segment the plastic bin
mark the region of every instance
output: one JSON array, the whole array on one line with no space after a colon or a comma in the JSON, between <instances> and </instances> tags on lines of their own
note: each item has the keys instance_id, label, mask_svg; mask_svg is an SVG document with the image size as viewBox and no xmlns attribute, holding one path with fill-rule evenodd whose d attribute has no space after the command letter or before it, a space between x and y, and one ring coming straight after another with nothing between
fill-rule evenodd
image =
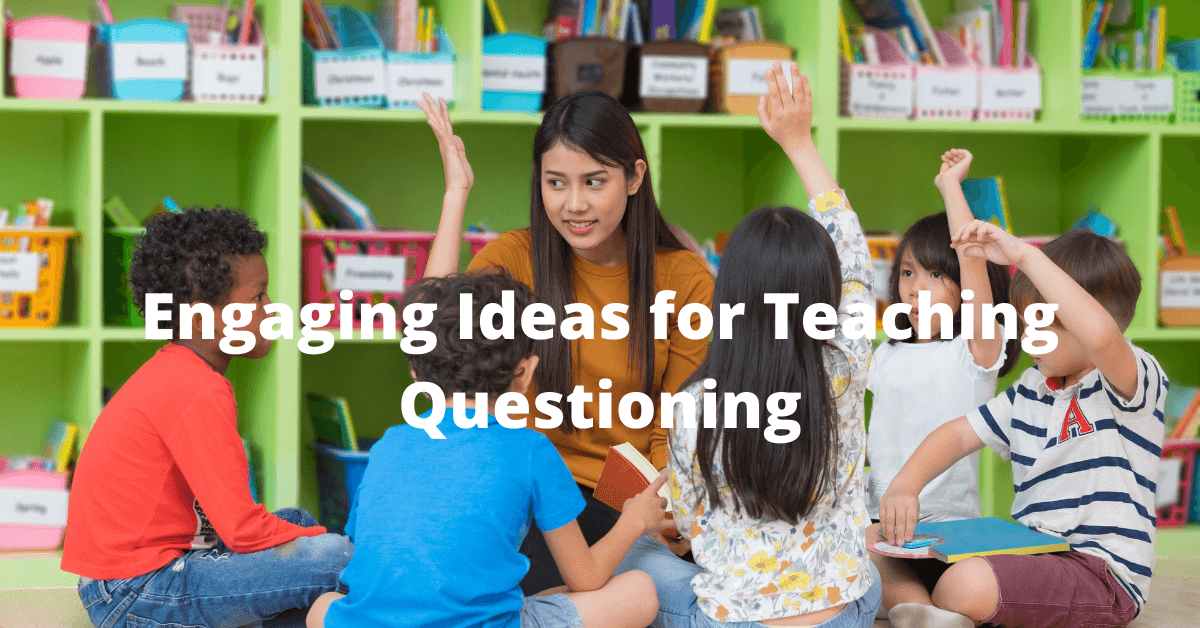
<instances>
[{"instance_id":1,"label":"plastic bin","mask_svg":"<svg viewBox=\"0 0 1200 628\"><path fill-rule=\"evenodd\" d=\"M226 12L221 6L173 5L171 19L188 25L188 37L191 48L189 92L192 100L199 102L260 103L264 95L265 52L260 25L255 18L246 46L224 42Z\"/></svg>"},{"instance_id":2,"label":"plastic bin","mask_svg":"<svg viewBox=\"0 0 1200 628\"><path fill-rule=\"evenodd\" d=\"M121 23L98 25L98 39L100 54L97 61L99 85L102 95L122 100L177 101L183 97L188 76L188 58L187 25L160 19L140 19Z\"/></svg>"},{"instance_id":3,"label":"plastic bin","mask_svg":"<svg viewBox=\"0 0 1200 628\"><path fill-rule=\"evenodd\" d=\"M144 326L144 320L133 301L133 296L128 281L128 274L131 263L133 250L136 239L145 233L144 229L136 229L117 227L106 230L105 238L104 282L106 293L104 298L105 314L105 325L140 327Z\"/></svg>"},{"instance_id":4,"label":"plastic bin","mask_svg":"<svg viewBox=\"0 0 1200 628\"><path fill-rule=\"evenodd\" d=\"M777 61L782 63L787 73L788 64L793 61L794 49L787 45L766 41L751 41L718 48L712 51L710 67L710 96L713 111L738 115L755 115L759 97L767 92L765 72Z\"/></svg>"},{"instance_id":5,"label":"plastic bin","mask_svg":"<svg viewBox=\"0 0 1200 628\"><path fill-rule=\"evenodd\" d=\"M303 294L305 304L330 303L336 305L329 326L340 326L341 287L348 287L352 292L354 327L359 329L362 304L390 303L396 311L396 325L400 326L404 287L414 283L422 277L435 233L408 231L348 231L310 231L302 234ZM383 277L376 280L355 279L372 273ZM373 328L383 329L383 320L376 316Z\"/></svg>"},{"instance_id":6,"label":"plastic bin","mask_svg":"<svg viewBox=\"0 0 1200 628\"><path fill-rule=\"evenodd\" d=\"M634 54L636 65L630 65L631 72L636 66L635 76L637 88L636 93L642 109L649 112L697 113L704 110L709 94L709 52L707 46L688 40L661 40L646 42Z\"/></svg>"},{"instance_id":7,"label":"plastic bin","mask_svg":"<svg viewBox=\"0 0 1200 628\"><path fill-rule=\"evenodd\" d=\"M52 327L57 324L60 316L61 296L68 240L76 235L76 230L51 228L31 229L2 228L0 232L0 328L13 327Z\"/></svg>"},{"instance_id":8,"label":"plastic bin","mask_svg":"<svg viewBox=\"0 0 1200 628\"><path fill-rule=\"evenodd\" d=\"M1027 65L1022 68L980 68L980 103L977 119L985 121L1014 122L1032 122L1036 120L1038 111L1042 109L1042 76L1040 67L1034 58L1027 54Z\"/></svg>"},{"instance_id":9,"label":"plastic bin","mask_svg":"<svg viewBox=\"0 0 1200 628\"><path fill-rule=\"evenodd\" d=\"M9 72L13 94L20 98L79 99L85 94L88 76L88 50L91 27L89 23L53 16L40 16L11 21L6 28L9 43Z\"/></svg>"},{"instance_id":10,"label":"plastic bin","mask_svg":"<svg viewBox=\"0 0 1200 628\"><path fill-rule=\"evenodd\" d=\"M875 34L880 60L879 64L853 63L841 58L840 91L840 115L852 118L872 118L905 119L912 117L914 106L915 75L914 66L904 52L899 43L886 32L876 29L868 29Z\"/></svg>"},{"instance_id":11,"label":"plastic bin","mask_svg":"<svg viewBox=\"0 0 1200 628\"><path fill-rule=\"evenodd\" d=\"M436 100L442 97L449 107L454 101L455 61L456 55L452 42L440 25L437 30L438 52L428 53L386 51L386 63L387 107L394 109L417 109L416 102L422 100L422 93L427 92Z\"/></svg>"},{"instance_id":12,"label":"plastic bin","mask_svg":"<svg viewBox=\"0 0 1200 628\"><path fill-rule=\"evenodd\" d=\"M25 469L0 473L0 550L52 550L61 546L65 533L68 501L67 476L53 471L33 469Z\"/></svg>"},{"instance_id":13,"label":"plastic bin","mask_svg":"<svg viewBox=\"0 0 1200 628\"><path fill-rule=\"evenodd\" d=\"M314 450L316 462L315 468L318 488L319 523L329 531L340 534L344 532L357 490L361 482L369 460L369 450L375 441L370 439L358 439L360 451L356 452L337 448L321 443L313 443L309 446Z\"/></svg>"},{"instance_id":14,"label":"plastic bin","mask_svg":"<svg viewBox=\"0 0 1200 628\"><path fill-rule=\"evenodd\" d=\"M508 33L486 36L482 44L482 84L481 109L492 111L509 111L536 112L540 109L546 88L547 60L547 42L537 37L519 33Z\"/></svg>"},{"instance_id":15,"label":"plastic bin","mask_svg":"<svg viewBox=\"0 0 1200 628\"><path fill-rule=\"evenodd\" d=\"M473 258L476 255L489 243L501 235L498 233L487 233L473 232L464 234L463 238L468 244L470 248L470 253Z\"/></svg>"},{"instance_id":16,"label":"plastic bin","mask_svg":"<svg viewBox=\"0 0 1200 628\"><path fill-rule=\"evenodd\" d=\"M1172 459L1180 459L1182 463L1182 471L1179 476L1177 490L1177 498L1174 504L1165 507L1157 508L1157 525L1161 528L1179 527L1187 523L1189 511L1189 504L1193 490L1193 483L1197 450L1200 449L1200 440L1194 439L1170 441L1163 444L1161 456L1163 460Z\"/></svg>"},{"instance_id":17,"label":"plastic bin","mask_svg":"<svg viewBox=\"0 0 1200 628\"><path fill-rule=\"evenodd\" d=\"M947 62L944 66L914 65L916 83L914 109L915 119L928 119L970 121L974 119L979 106L979 70L955 38L940 30L935 30L934 34Z\"/></svg>"},{"instance_id":18,"label":"plastic bin","mask_svg":"<svg viewBox=\"0 0 1200 628\"><path fill-rule=\"evenodd\" d=\"M594 90L603 92L618 100L622 99L626 81L625 77L629 48L627 43L606 37L589 36L562 40L549 44L547 53L550 82L549 90L550 101L548 105L570 94Z\"/></svg>"},{"instance_id":19,"label":"plastic bin","mask_svg":"<svg viewBox=\"0 0 1200 628\"><path fill-rule=\"evenodd\" d=\"M326 12L344 46L337 50L314 50L305 38L302 52L303 104L332 107L378 108L384 106L386 93L385 50L369 18L364 14L350 7L329 7Z\"/></svg>"}]
</instances>

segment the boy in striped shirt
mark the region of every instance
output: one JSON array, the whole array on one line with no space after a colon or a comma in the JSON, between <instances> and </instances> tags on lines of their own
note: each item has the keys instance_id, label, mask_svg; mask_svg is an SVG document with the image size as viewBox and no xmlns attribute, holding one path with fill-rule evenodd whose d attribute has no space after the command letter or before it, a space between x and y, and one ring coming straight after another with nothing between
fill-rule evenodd
<instances>
[{"instance_id":1,"label":"boy in striped shirt","mask_svg":"<svg viewBox=\"0 0 1200 628\"><path fill-rule=\"evenodd\" d=\"M977 623L1032 628L1128 625L1146 602L1155 560L1155 483L1164 433L1163 408L1168 382L1155 358L1132 344L1122 335L1132 319L1140 290L1140 276L1128 255L1115 242L1087 231L1069 232L1038 250L991 224L975 220L954 234L953 246L966 254L1017 267L1009 298L1019 311L1034 303L1059 304L1054 322L1039 332L1052 350L1033 356L1037 366L1026 371L1015 385L981 407L933 432L909 459L880 502L881 529L892 543L910 539L919 514L918 494L925 484L963 457L987 445L1011 461L1016 495L1011 515L1020 523L1067 539L1072 551L1034 556L1001 555L967 559L949 567L933 591L934 608L913 604L896 605L889 616L894 628L916 626L973 628Z\"/></svg>"}]
</instances>

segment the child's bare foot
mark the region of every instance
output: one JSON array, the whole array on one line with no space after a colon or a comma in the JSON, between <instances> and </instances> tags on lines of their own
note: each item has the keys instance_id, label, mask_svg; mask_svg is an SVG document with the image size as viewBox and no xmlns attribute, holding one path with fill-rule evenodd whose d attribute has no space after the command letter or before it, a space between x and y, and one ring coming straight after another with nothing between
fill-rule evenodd
<instances>
[{"instance_id":1,"label":"child's bare foot","mask_svg":"<svg viewBox=\"0 0 1200 628\"><path fill-rule=\"evenodd\" d=\"M915 603L904 603L895 605L889 612L888 619L893 628L975 628L975 622L967 616L938 608Z\"/></svg>"}]
</instances>

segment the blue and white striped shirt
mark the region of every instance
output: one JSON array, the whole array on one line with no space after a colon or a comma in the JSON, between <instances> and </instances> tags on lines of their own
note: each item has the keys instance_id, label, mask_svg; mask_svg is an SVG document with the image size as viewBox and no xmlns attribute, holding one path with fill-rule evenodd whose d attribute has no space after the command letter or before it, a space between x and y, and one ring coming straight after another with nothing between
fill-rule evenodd
<instances>
[{"instance_id":1,"label":"blue and white striped shirt","mask_svg":"<svg viewBox=\"0 0 1200 628\"><path fill-rule=\"evenodd\" d=\"M1138 366L1138 387L1131 400L1124 400L1096 368L1073 386L1059 389L1035 368L1028 369L1014 386L966 416L982 441L1012 463L1015 498L1011 515L1021 524L1064 537L1073 550L1102 558L1140 607L1147 601L1152 571L1155 564L1155 496L1158 468L1164 436L1164 402L1169 382L1153 355L1133 346Z\"/></svg>"}]
</instances>

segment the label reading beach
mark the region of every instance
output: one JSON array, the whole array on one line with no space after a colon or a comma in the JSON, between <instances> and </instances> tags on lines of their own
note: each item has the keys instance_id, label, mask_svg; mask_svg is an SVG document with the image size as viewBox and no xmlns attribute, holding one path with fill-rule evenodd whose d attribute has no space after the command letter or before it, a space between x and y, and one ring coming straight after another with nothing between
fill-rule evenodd
<instances>
[{"instance_id":1,"label":"label reading beach","mask_svg":"<svg viewBox=\"0 0 1200 628\"><path fill-rule=\"evenodd\" d=\"M376 96L384 93L384 64L381 58L340 60L331 59L316 64L314 70L316 97L320 99L325 99L368 96Z\"/></svg>"},{"instance_id":2,"label":"label reading beach","mask_svg":"<svg viewBox=\"0 0 1200 628\"><path fill-rule=\"evenodd\" d=\"M228 95L243 95L255 97L261 97L264 92L264 64L261 50L253 49L242 54L236 55L219 54L214 52L195 53L193 60L194 73L193 80L193 92L197 94Z\"/></svg>"},{"instance_id":3,"label":"label reading beach","mask_svg":"<svg viewBox=\"0 0 1200 628\"><path fill-rule=\"evenodd\" d=\"M14 39L11 45L11 74L15 76L24 76L82 80L86 78L87 70L87 44L83 42L76 43L21 39Z\"/></svg>"},{"instance_id":4,"label":"label reading beach","mask_svg":"<svg viewBox=\"0 0 1200 628\"><path fill-rule=\"evenodd\" d=\"M703 99L707 98L708 76L708 59L704 57L645 55L641 60L640 88L639 95L644 98L660 98Z\"/></svg>"},{"instance_id":5,"label":"label reading beach","mask_svg":"<svg viewBox=\"0 0 1200 628\"><path fill-rule=\"evenodd\" d=\"M65 491L11 488L2 488L0 492L0 525L61 526L66 524L68 499L69 493Z\"/></svg>"},{"instance_id":6,"label":"label reading beach","mask_svg":"<svg viewBox=\"0 0 1200 628\"><path fill-rule=\"evenodd\" d=\"M1160 309L1200 309L1200 271L1165 271L1161 273L1160 298Z\"/></svg>"},{"instance_id":7,"label":"label reading beach","mask_svg":"<svg viewBox=\"0 0 1200 628\"><path fill-rule=\"evenodd\" d=\"M454 99L454 82L453 71L454 67L452 63L390 63L387 69L388 90L387 95L389 101L422 101L422 92L428 92L436 102L439 97L449 102Z\"/></svg>"},{"instance_id":8,"label":"label reading beach","mask_svg":"<svg viewBox=\"0 0 1200 628\"><path fill-rule=\"evenodd\" d=\"M726 64L727 82L727 93L733 95L761 95L767 93L766 76L767 72L778 60L754 59L729 59ZM791 62L782 62L783 73L788 85L789 90L793 89L792 85L791 68L795 64Z\"/></svg>"},{"instance_id":9,"label":"label reading beach","mask_svg":"<svg viewBox=\"0 0 1200 628\"><path fill-rule=\"evenodd\" d=\"M1128 95L1132 100L1132 104L1137 105L1138 113L1149 114L1168 114L1174 111L1174 79L1169 77L1129 80L1123 81L1129 84L1129 91Z\"/></svg>"},{"instance_id":10,"label":"label reading beach","mask_svg":"<svg viewBox=\"0 0 1200 628\"><path fill-rule=\"evenodd\" d=\"M1081 115L1113 115L1118 113L1119 105L1122 101L1119 92L1122 86L1118 85L1123 81L1107 77L1082 78L1081 87Z\"/></svg>"},{"instance_id":11,"label":"label reading beach","mask_svg":"<svg viewBox=\"0 0 1200 628\"><path fill-rule=\"evenodd\" d=\"M391 292L396 293L404 291L406 274L406 258L402 256L367 256L341 255L336 258L335 281L335 290L347 289L359 292Z\"/></svg>"},{"instance_id":12,"label":"label reading beach","mask_svg":"<svg viewBox=\"0 0 1200 628\"><path fill-rule=\"evenodd\" d=\"M188 52L186 43L146 42L119 42L112 44L113 80L186 80L188 76Z\"/></svg>"},{"instance_id":13,"label":"label reading beach","mask_svg":"<svg viewBox=\"0 0 1200 628\"><path fill-rule=\"evenodd\" d=\"M912 113L913 103L914 82L909 78L890 78L879 76L869 72L854 72L851 80L850 93L850 110L855 115L869 117L906 117Z\"/></svg>"},{"instance_id":14,"label":"label reading beach","mask_svg":"<svg viewBox=\"0 0 1200 628\"><path fill-rule=\"evenodd\" d=\"M975 109L978 102L978 76L973 72L943 72L934 71L922 73L917 81L916 100L917 107L923 109Z\"/></svg>"},{"instance_id":15,"label":"label reading beach","mask_svg":"<svg viewBox=\"0 0 1200 628\"><path fill-rule=\"evenodd\" d=\"M484 55L482 59L482 90L488 91L541 93L545 90L546 78L546 58L541 56L497 55Z\"/></svg>"},{"instance_id":16,"label":"label reading beach","mask_svg":"<svg viewBox=\"0 0 1200 628\"><path fill-rule=\"evenodd\" d=\"M0 253L0 292L36 292L38 287L38 278L40 255L36 253Z\"/></svg>"},{"instance_id":17,"label":"label reading beach","mask_svg":"<svg viewBox=\"0 0 1200 628\"><path fill-rule=\"evenodd\" d=\"M981 108L991 110L1020 109L1040 109L1042 104L1042 87L1040 74L1033 72L1023 72L1019 73L1000 72L996 73L986 73L981 76L980 99Z\"/></svg>"}]
</instances>

